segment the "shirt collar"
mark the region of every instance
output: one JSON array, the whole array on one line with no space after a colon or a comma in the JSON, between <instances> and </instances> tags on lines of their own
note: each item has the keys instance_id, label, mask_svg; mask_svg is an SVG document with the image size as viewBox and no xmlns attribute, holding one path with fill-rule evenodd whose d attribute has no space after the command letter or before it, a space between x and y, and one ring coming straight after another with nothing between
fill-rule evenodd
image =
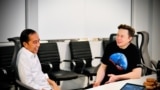
<instances>
[{"instance_id":1,"label":"shirt collar","mask_svg":"<svg viewBox=\"0 0 160 90\"><path fill-rule=\"evenodd\" d=\"M31 55L31 58L35 58L37 54L35 54L30 51L24 47L22 48L27 52L30 57Z\"/></svg>"}]
</instances>

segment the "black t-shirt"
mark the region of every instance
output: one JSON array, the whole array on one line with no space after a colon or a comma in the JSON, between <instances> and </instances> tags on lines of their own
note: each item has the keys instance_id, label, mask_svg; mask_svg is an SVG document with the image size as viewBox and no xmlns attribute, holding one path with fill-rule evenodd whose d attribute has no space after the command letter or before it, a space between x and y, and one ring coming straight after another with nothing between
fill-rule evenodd
<instances>
[{"instance_id":1,"label":"black t-shirt","mask_svg":"<svg viewBox=\"0 0 160 90\"><path fill-rule=\"evenodd\" d=\"M108 81L109 77L108 78L107 74L116 74L114 75L124 74L130 72L135 68L139 66L137 65L141 63L140 58L139 50L138 49L135 45L131 43L126 49L122 49L118 47L115 41L113 42L109 44L108 44L106 48L103 56L101 60L102 63L107 65L107 67L104 79L102 79L104 80L100 83L103 84L107 81ZM119 66L121 68L118 68ZM118 67L117 66L118 64Z\"/></svg>"}]
</instances>

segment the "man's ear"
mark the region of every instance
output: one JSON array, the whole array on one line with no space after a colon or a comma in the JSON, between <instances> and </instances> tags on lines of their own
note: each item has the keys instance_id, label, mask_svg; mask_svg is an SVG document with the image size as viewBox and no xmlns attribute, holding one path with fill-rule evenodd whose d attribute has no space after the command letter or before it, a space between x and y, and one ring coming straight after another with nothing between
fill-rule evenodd
<instances>
[{"instance_id":1,"label":"man's ear","mask_svg":"<svg viewBox=\"0 0 160 90\"><path fill-rule=\"evenodd\" d=\"M27 43L25 42L23 42L23 46L26 47L27 47Z\"/></svg>"},{"instance_id":2,"label":"man's ear","mask_svg":"<svg viewBox=\"0 0 160 90\"><path fill-rule=\"evenodd\" d=\"M130 41L132 41L133 37L129 36L131 37L129 37Z\"/></svg>"}]
</instances>

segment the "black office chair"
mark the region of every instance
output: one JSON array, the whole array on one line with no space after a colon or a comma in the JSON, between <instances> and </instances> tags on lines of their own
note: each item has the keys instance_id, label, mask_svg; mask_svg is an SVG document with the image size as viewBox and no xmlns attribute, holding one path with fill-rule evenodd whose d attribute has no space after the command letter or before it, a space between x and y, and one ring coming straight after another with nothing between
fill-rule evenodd
<instances>
[{"instance_id":1,"label":"black office chair","mask_svg":"<svg viewBox=\"0 0 160 90\"><path fill-rule=\"evenodd\" d=\"M116 40L117 33L111 33L109 37L109 43L112 42Z\"/></svg>"},{"instance_id":2,"label":"black office chair","mask_svg":"<svg viewBox=\"0 0 160 90\"><path fill-rule=\"evenodd\" d=\"M48 73L49 77L57 82L57 84L60 84L60 81L69 80L78 78L78 74L74 72L70 71L62 70L60 68L60 63L65 62L69 62L70 64L71 60L66 60L60 61L60 59L58 47L56 42L52 42L54 43L41 43L40 46L38 53L38 56L42 65L42 68L43 72Z\"/></svg>"},{"instance_id":3,"label":"black office chair","mask_svg":"<svg viewBox=\"0 0 160 90\"><path fill-rule=\"evenodd\" d=\"M18 37L11 37L13 38L8 38L8 41L13 42L14 42L14 51L12 59L11 68L12 66L13 71L15 78L14 76L15 88L17 90L35 90L35 89L31 87L26 85L20 81L18 73L17 64L16 66L16 62L17 58L16 60L17 54L18 52L21 47L20 40L20 38Z\"/></svg>"},{"instance_id":4,"label":"black office chair","mask_svg":"<svg viewBox=\"0 0 160 90\"><path fill-rule=\"evenodd\" d=\"M105 49L105 48L110 42L109 38L104 38L103 37L102 42L103 49Z\"/></svg>"},{"instance_id":5,"label":"black office chair","mask_svg":"<svg viewBox=\"0 0 160 90\"><path fill-rule=\"evenodd\" d=\"M136 32L140 35L141 35L142 41L141 39L140 50L142 61L143 66L142 64L143 68L143 75L148 75L154 73L152 72L156 72L155 68L156 70L156 62L152 60L151 59L149 55L148 49L149 39L149 33L145 31L138 31L140 32Z\"/></svg>"},{"instance_id":6,"label":"black office chair","mask_svg":"<svg viewBox=\"0 0 160 90\"><path fill-rule=\"evenodd\" d=\"M0 46L0 89L6 90L10 90L12 83L13 85L14 76L13 71L11 65L12 58L14 49L14 46L12 45L7 45L3 46Z\"/></svg>"},{"instance_id":7,"label":"black office chair","mask_svg":"<svg viewBox=\"0 0 160 90\"><path fill-rule=\"evenodd\" d=\"M99 65L97 67L93 67L92 64L92 60L93 60L91 51L89 41L71 41L69 45L70 47L71 56L71 60L76 62L76 66L74 68L76 73L80 73L86 75L88 78L88 84L89 86L89 81L93 79L93 76L97 76L96 75ZM72 69L72 65L71 63L71 67Z\"/></svg>"}]
</instances>

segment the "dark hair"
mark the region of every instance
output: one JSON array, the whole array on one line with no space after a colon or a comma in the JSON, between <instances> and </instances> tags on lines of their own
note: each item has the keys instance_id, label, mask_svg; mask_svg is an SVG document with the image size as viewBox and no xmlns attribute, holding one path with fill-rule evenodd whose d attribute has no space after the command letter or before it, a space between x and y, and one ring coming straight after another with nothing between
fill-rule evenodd
<instances>
[{"instance_id":1,"label":"dark hair","mask_svg":"<svg viewBox=\"0 0 160 90\"><path fill-rule=\"evenodd\" d=\"M20 38L20 42L22 46L23 47L24 47L23 44L23 42L28 42L29 40L29 35L32 34L36 33L37 32L31 29L24 29L21 33Z\"/></svg>"},{"instance_id":2,"label":"dark hair","mask_svg":"<svg viewBox=\"0 0 160 90\"><path fill-rule=\"evenodd\" d=\"M135 32L134 28L131 27L131 26L124 24L120 24L118 27L118 29L124 29L128 30L129 36L134 37Z\"/></svg>"}]
</instances>

